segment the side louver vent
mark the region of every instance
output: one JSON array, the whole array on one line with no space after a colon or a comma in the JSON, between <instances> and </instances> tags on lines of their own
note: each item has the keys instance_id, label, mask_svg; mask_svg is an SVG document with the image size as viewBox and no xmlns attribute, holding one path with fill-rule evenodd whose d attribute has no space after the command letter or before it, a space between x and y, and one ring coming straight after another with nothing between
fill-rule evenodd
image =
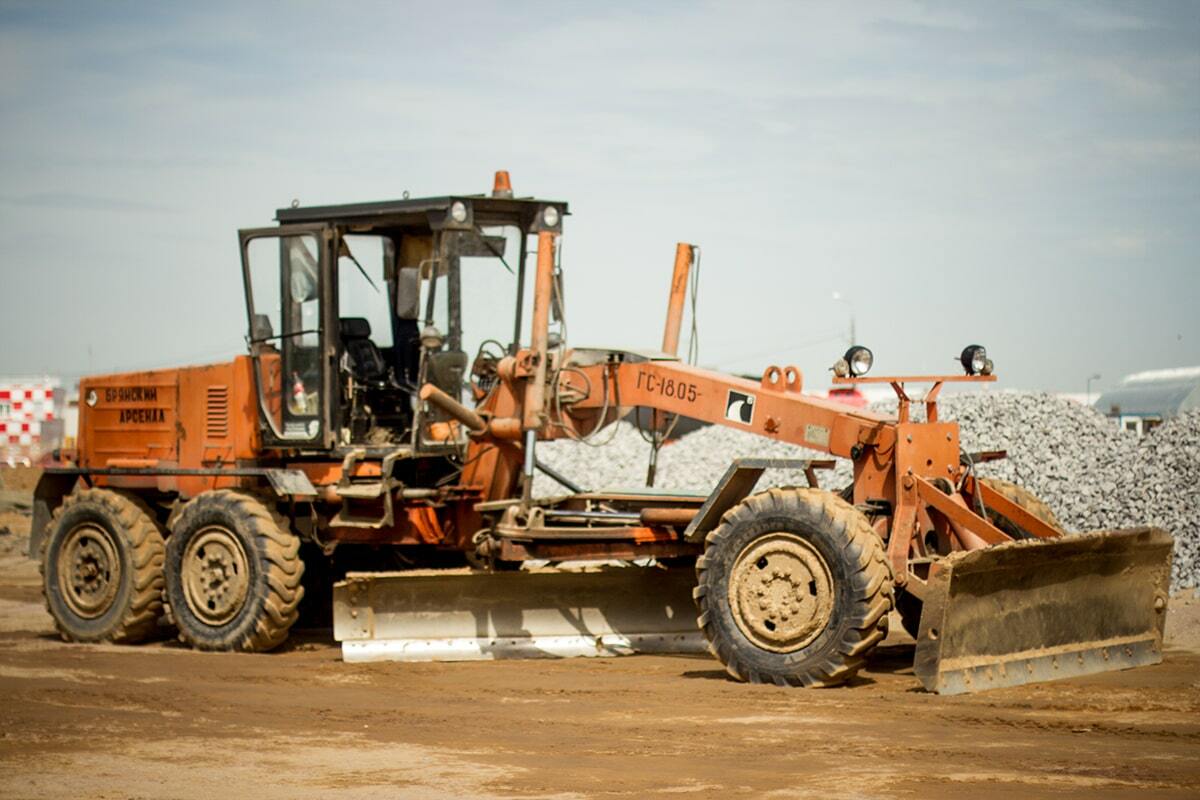
<instances>
[{"instance_id":1,"label":"side louver vent","mask_svg":"<svg viewBox=\"0 0 1200 800\"><path fill-rule=\"evenodd\" d=\"M228 386L214 385L207 388L206 417L206 439L226 439L229 434L229 417Z\"/></svg>"}]
</instances>

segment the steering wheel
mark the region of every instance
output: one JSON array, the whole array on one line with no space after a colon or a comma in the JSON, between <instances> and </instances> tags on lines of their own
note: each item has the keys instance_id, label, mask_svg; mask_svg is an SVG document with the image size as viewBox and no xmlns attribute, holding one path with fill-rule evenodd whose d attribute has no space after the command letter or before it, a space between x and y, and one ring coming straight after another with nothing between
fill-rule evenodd
<instances>
[{"instance_id":1,"label":"steering wheel","mask_svg":"<svg viewBox=\"0 0 1200 800\"><path fill-rule=\"evenodd\" d=\"M474 399L478 402L488 395L498 380L498 362L507 355L506 349L498 340L488 339L481 342L470 369L470 385Z\"/></svg>"}]
</instances>

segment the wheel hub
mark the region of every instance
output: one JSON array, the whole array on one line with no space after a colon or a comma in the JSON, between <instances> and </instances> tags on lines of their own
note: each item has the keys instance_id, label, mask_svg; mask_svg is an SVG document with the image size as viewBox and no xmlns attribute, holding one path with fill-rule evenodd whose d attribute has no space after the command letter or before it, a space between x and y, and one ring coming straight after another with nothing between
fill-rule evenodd
<instances>
[{"instance_id":1,"label":"wheel hub","mask_svg":"<svg viewBox=\"0 0 1200 800\"><path fill-rule=\"evenodd\" d=\"M249 591L249 564L245 550L235 534L223 527L213 526L202 530L194 537L185 550L181 566L184 595L190 610L207 625L219 626L231 621L243 607Z\"/></svg>"},{"instance_id":2,"label":"wheel hub","mask_svg":"<svg viewBox=\"0 0 1200 800\"><path fill-rule=\"evenodd\" d=\"M729 599L735 621L742 632L756 646L773 652L784 653L796 651L810 644L829 624L833 608L833 582L826 561L809 542L794 533L774 532L761 537L747 545L735 560L729 583Z\"/></svg>"},{"instance_id":3,"label":"wheel hub","mask_svg":"<svg viewBox=\"0 0 1200 800\"><path fill-rule=\"evenodd\" d=\"M121 564L112 534L97 523L85 522L72 529L64 539L59 551L57 563L58 586L60 594L73 613L83 618L92 619L102 615L110 608L121 582Z\"/></svg>"}]
</instances>

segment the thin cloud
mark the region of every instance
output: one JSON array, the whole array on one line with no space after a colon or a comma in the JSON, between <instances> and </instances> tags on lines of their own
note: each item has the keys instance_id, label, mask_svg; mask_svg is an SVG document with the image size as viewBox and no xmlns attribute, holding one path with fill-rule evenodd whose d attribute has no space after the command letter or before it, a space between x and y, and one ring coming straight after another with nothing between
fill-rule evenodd
<instances>
[{"instance_id":1,"label":"thin cloud","mask_svg":"<svg viewBox=\"0 0 1200 800\"><path fill-rule=\"evenodd\" d=\"M166 213L178 213L180 209L170 206L112 197L64 192L42 192L30 194L2 197L0 201L12 206L36 209L43 209L67 211L99 211L161 214Z\"/></svg>"}]
</instances>

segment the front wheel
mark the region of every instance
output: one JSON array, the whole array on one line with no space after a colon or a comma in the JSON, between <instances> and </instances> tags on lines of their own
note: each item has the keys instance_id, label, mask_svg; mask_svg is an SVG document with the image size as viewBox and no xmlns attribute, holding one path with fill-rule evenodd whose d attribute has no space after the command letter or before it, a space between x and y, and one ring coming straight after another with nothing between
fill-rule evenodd
<instances>
[{"instance_id":1,"label":"front wheel","mask_svg":"<svg viewBox=\"0 0 1200 800\"><path fill-rule=\"evenodd\" d=\"M708 534L704 555L696 563L698 583L695 593L701 627L712 651L735 679L751 682L801 686L830 686L849 680L862 666L867 653L886 636L892 600L892 580L881 542L864 515L837 495L816 488L774 489L749 497L724 515L721 525Z\"/></svg>"},{"instance_id":2,"label":"front wheel","mask_svg":"<svg viewBox=\"0 0 1200 800\"><path fill-rule=\"evenodd\" d=\"M204 492L189 502L177 518L167 543L165 572L168 607L184 641L201 650L267 651L283 643L296 619L304 591L301 581L304 570L299 539L287 529L285 522L253 496L229 490Z\"/></svg>"}]
</instances>

